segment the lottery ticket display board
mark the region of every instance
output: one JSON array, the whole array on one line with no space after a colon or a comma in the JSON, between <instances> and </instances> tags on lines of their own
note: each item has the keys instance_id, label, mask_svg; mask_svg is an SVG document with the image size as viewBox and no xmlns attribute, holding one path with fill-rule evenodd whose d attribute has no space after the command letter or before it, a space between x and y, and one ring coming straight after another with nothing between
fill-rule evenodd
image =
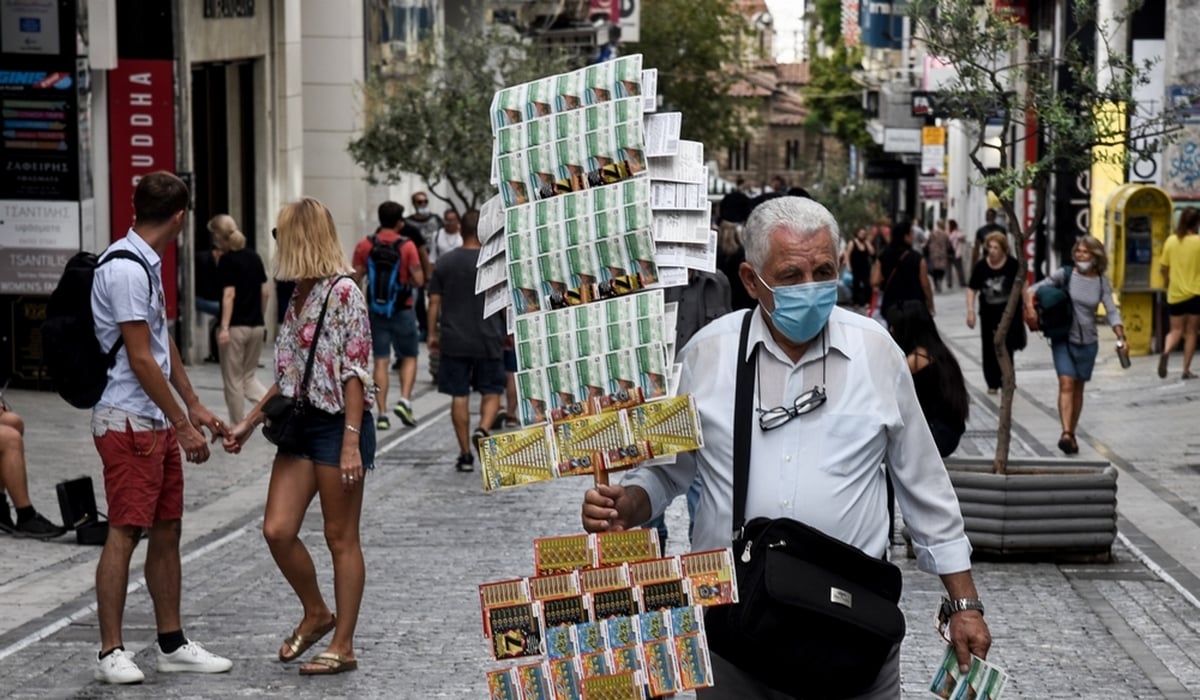
<instances>
[{"instance_id":1,"label":"lottery ticket display board","mask_svg":"<svg viewBox=\"0 0 1200 700\"><path fill-rule=\"evenodd\" d=\"M704 607L737 603L737 588L730 548L661 558L656 530L635 531L542 538L535 541L536 575L480 585L479 589L484 635L494 660L511 664L488 673L489 697L495 700L595 700L657 697L713 685L711 665L704 629Z\"/></svg>"}]
</instances>

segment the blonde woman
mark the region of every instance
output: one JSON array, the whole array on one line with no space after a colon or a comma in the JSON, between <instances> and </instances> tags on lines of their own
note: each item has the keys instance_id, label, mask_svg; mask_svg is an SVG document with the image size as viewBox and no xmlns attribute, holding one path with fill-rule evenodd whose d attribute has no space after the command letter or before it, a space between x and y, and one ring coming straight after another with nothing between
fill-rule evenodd
<instances>
[{"instance_id":1,"label":"blonde woman","mask_svg":"<svg viewBox=\"0 0 1200 700\"><path fill-rule=\"evenodd\" d=\"M276 278L298 282L275 343L275 383L265 396L231 432L224 444L226 450L236 454L264 417L263 408L277 394L306 401L299 446L290 451L280 448L274 459L262 531L278 567L299 598L304 616L278 652L280 661L292 662L333 630L329 647L300 668L301 675L335 674L357 669L353 640L364 586L365 570L359 535L364 473L374 468L375 430L371 415L371 337L365 298L349 272L331 214L318 200L307 198L285 206L277 220ZM321 594L311 556L298 535L309 505L316 494L320 496L325 538L333 560L336 617ZM308 356L315 346L312 374L301 396Z\"/></svg>"},{"instance_id":2,"label":"blonde woman","mask_svg":"<svg viewBox=\"0 0 1200 700\"><path fill-rule=\"evenodd\" d=\"M1068 338L1052 340L1051 346L1054 365L1059 381L1058 407L1063 431L1057 446L1067 455L1078 453L1076 431L1083 404L1084 386L1091 378L1099 346L1096 315L1097 308L1103 303L1106 311L1106 319L1120 341L1125 342L1124 329L1119 311L1114 301L1111 282L1106 278L1107 256L1103 243L1090 235L1078 238L1073 249L1073 269L1068 282L1065 268L1061 268L1028 289L1025 295L1025 313L1028 321L1036 321L1034 298L1038 288L1049 285L1065 289L1071 299L1073 318Z\"/></svg>"},{"instance_id":3,"label":"blonde woman","mask_svg":"<svg viewBox=\"0 0 1200 700\"><path fill-rule=\"evenodd\" d=\"M1196 338L1200 325L1200 233L1200 209L1188 208L1183 211L1180 217L1175 236L1168 238L1163 247L1161 258L1161 270L1167 290L1167 305L1170 327L1165 342L1165 346L1159 360L1157 373L1160 378L1166 378L1168 358L1182 340L1184 351L1182 379L1192 379L1196 376L1190 369L1196 346Z\"/></svg>"},{"instance_id":4,"label":"blonde woman","mask_svg":"<svg viewBox=\"0 0 1200 700\"><path fill-rule=\"evenodd\" d=\"M231 423L239 423L245 417L245 401L258 402L267 393L256 374L264 340L264 312L270 289L261 258L254 250L246 248L246 239L231 216L222 214L210 219L208 226L215 247L221 251L221 261L217 269L218 286L221 290L219 322L217 338L224 388L224 395Z\"/></svg>"}]
</instances>

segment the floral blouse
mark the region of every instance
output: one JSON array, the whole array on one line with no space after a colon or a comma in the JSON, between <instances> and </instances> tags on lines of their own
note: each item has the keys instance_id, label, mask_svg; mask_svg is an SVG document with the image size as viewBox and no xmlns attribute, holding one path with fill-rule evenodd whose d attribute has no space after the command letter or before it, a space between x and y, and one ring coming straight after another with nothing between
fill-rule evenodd
<instances>
[{"instance_id":1,"label":"floral blouse","mask_svg":"<svg viewBox=\"0 0 1200 700\"><path fill-rule=\"evenodd\" d=\"M372 341L364 295L352 278L344 277L339 279L330 277L319 281L313 286L298 319L296 313L296 298L300 287L294 292L276 340L275 349L276 382L283 396L296 397L303 378L309 350L313 341L321 305L336 279L314 358L314 365L307 392L307 402L318 409L335 414L345 412L344 383L357 376L363 384L364 410L371 410L373 403L373 384L371 366Z\"/></svg>"}]
</instances>

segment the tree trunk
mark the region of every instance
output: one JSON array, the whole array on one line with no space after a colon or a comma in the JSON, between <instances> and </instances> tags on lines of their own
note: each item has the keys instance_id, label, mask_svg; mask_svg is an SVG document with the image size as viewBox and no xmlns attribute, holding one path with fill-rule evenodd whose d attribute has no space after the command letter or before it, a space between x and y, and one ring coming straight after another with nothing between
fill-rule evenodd
<instances>
[{"instance_id":1,"label":"tree trunk","mask_svg":"<svg viewBox=\"0 0 1200 700\"><path fill-rule=\"evenodd\" d=\"M994 474L1006 474L1011 440L1013 398L1015 391L1015 370L1006 346L1008 332L1012 324L1023 322L1018 315L1023 303L1022 298L1025 288L1025 269L1021 264L1011 292L993 338L993 350L996 354L1001 371L1002 379L997 431L997 444L993 466ZM1018 260L1024 257L1019 254Z\"/></svg>"}]
</instances>

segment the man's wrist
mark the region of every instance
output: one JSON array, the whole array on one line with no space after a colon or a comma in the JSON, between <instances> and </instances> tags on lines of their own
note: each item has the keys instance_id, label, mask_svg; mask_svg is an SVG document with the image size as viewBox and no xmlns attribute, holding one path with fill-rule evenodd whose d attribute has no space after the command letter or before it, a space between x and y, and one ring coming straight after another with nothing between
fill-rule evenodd
<instances>
[{"instance_id":1,"label":"man's wrist","mask_svg":"<svg viewBox=\"0 0 1200 700\"><path fill-rule=\"evenodd\" d=\"M943 598L941 605L941 612L944 617L948 618L960 612L973 611L982 616L985 611L984 606L980 599L976 598L957 598L951 599Z\"/></svg>"}]
</instances>

